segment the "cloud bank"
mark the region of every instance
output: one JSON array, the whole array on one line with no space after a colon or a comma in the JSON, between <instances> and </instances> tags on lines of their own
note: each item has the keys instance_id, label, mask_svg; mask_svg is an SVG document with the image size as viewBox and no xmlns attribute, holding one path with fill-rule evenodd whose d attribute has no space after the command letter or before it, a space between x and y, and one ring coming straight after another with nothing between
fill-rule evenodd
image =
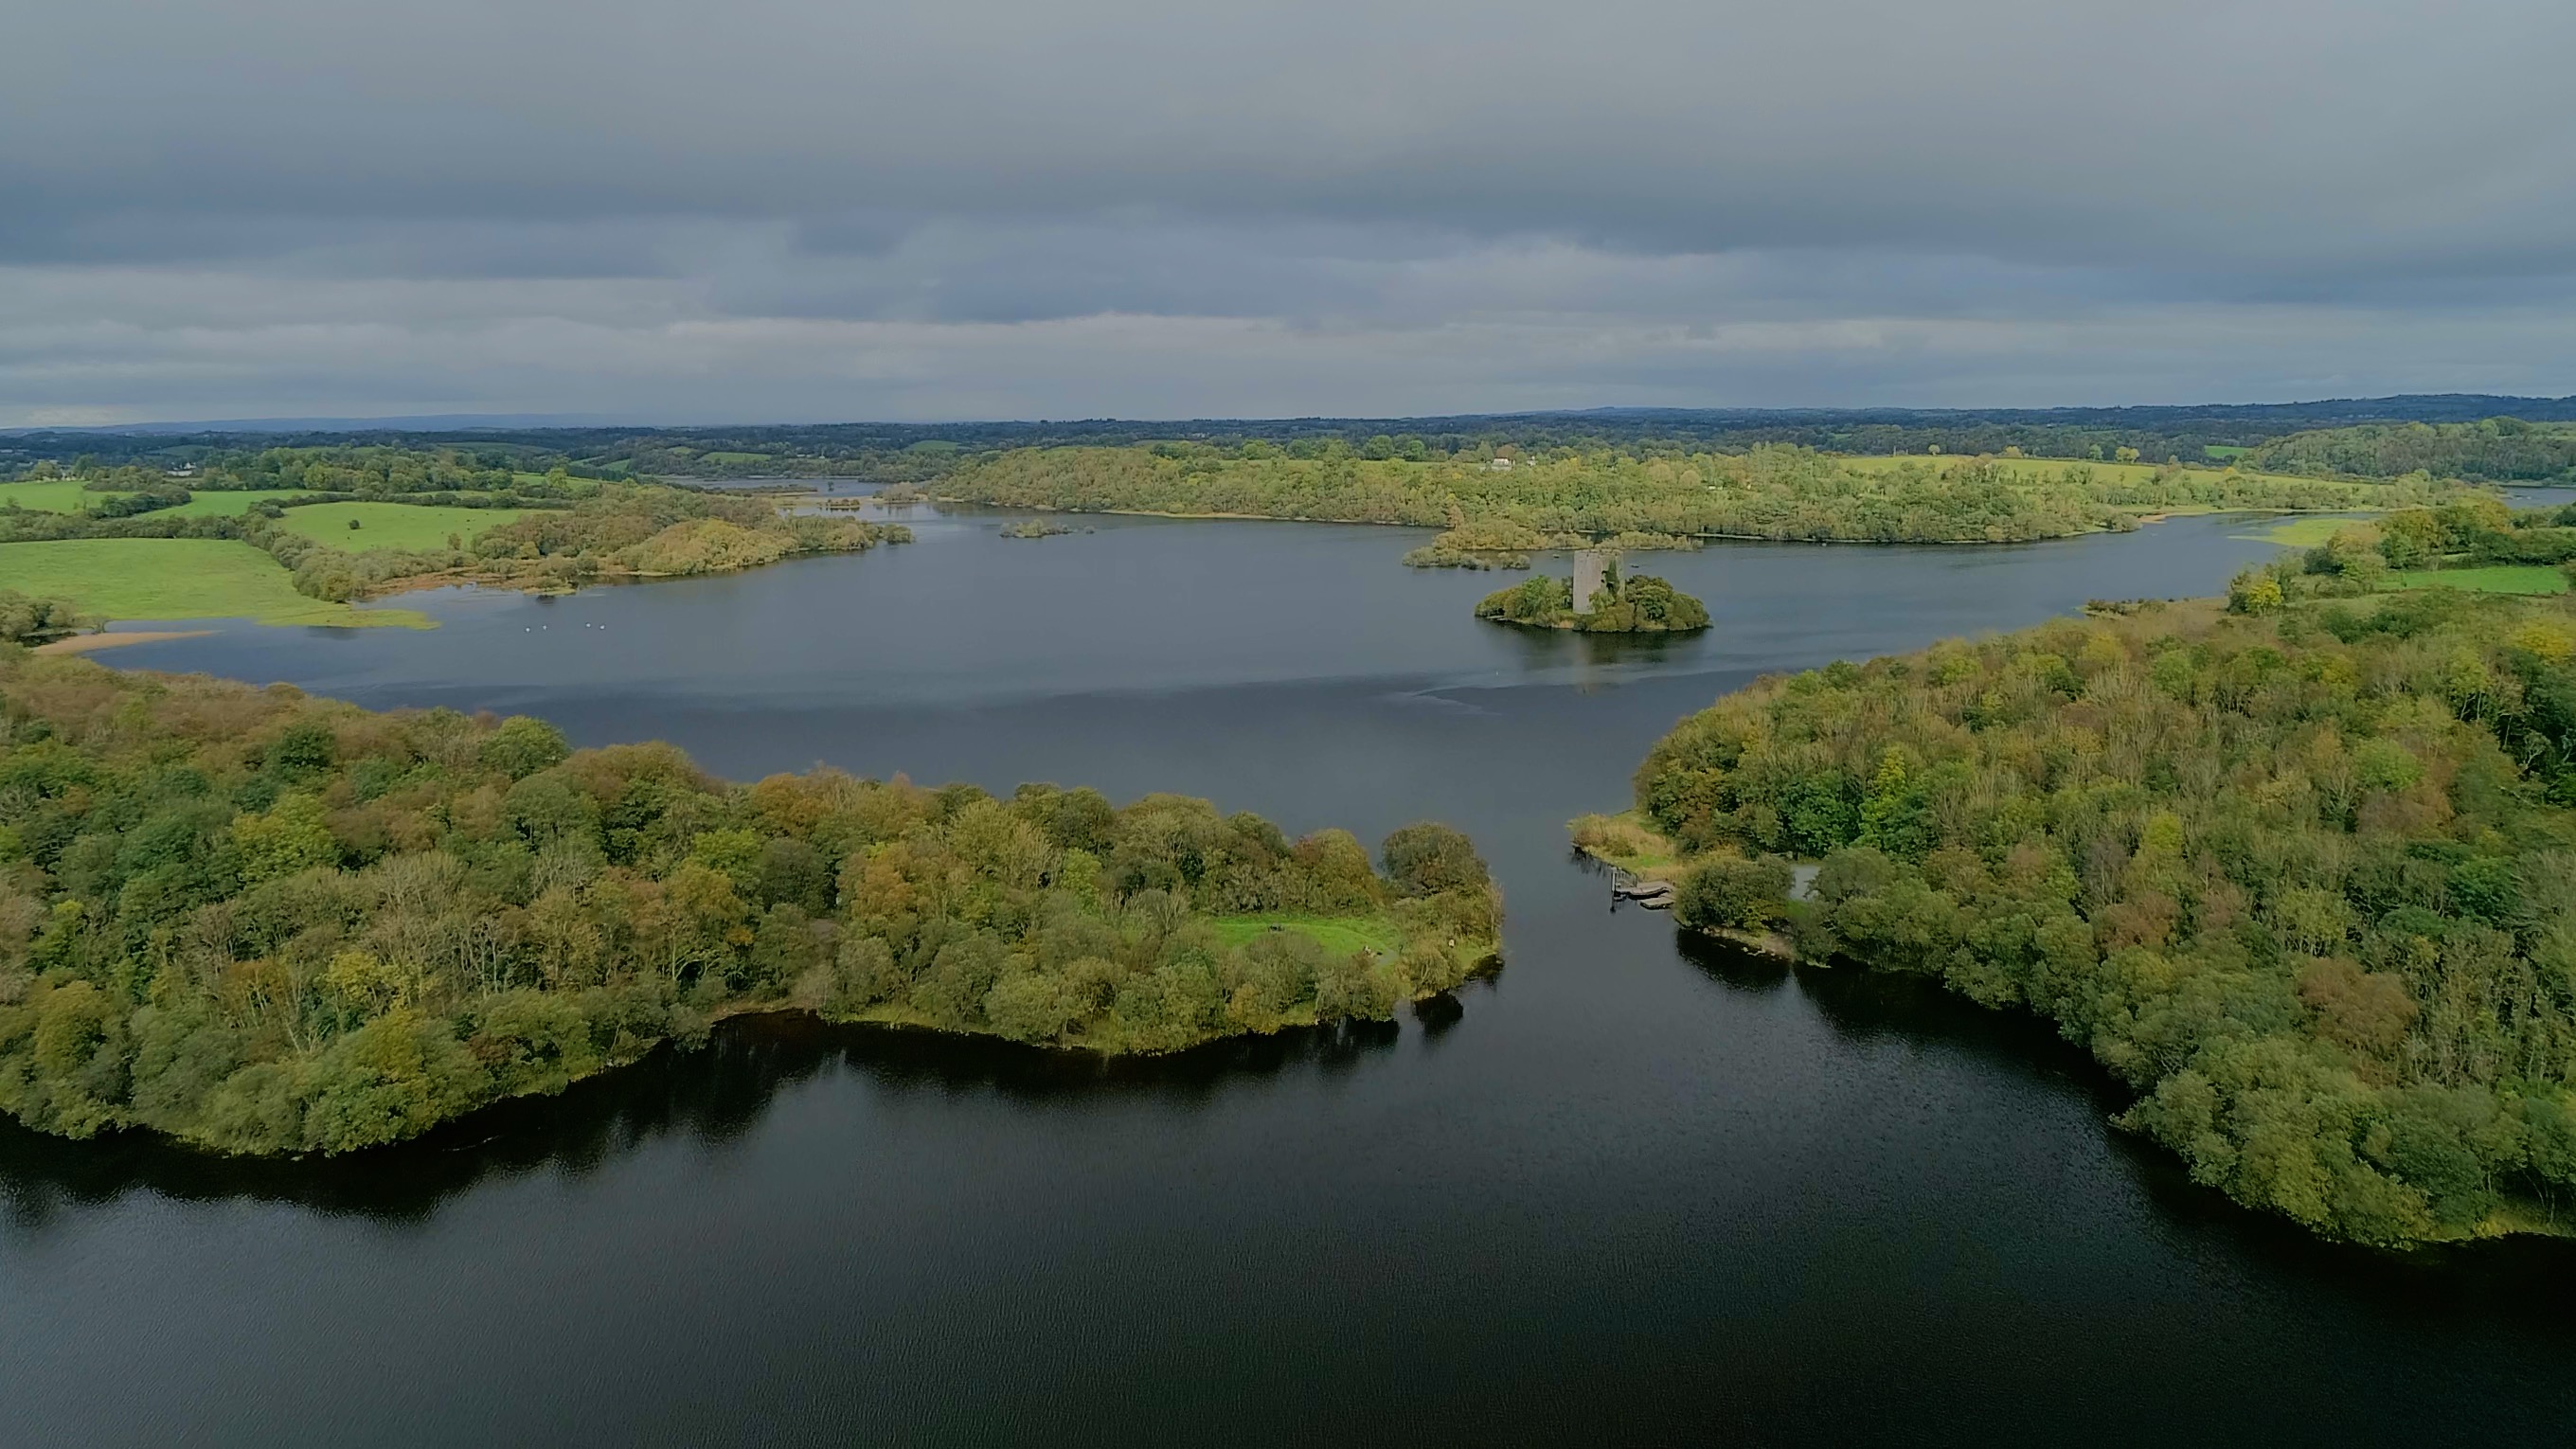
<instances>
[{"instance_id":1,"label":"cloud bank","mask_svg":"<svg viewBox=\"0 0 2576 1449\"><path fill-rule=\"evenodd\" d=\"M2286 0L2109 7L2008 0L1596 4L953 0L940 6L786 0L485 0L397 9L308 0L91 0L13 18L0 77L0 423L336 413L615 412L680 420L1378 414L1598 405L2008 405L2289 398L2394 391L2576 392L2576 116L2562 101L2576 8L2530 0L2419 8Z\"/></svg>"}]
</instances>

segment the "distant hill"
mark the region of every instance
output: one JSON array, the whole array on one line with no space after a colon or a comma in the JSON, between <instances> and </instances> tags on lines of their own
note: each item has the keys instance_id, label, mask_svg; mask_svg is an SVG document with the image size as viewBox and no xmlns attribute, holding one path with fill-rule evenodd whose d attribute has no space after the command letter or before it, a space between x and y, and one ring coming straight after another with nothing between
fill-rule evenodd
<instances>
[{"instance_id":1,"label":"distant hill","mask_svg":"<svg viewBox=\"0 0 2576 1449\"><path fill-rule=\"evenodd\" d=\"M2125 447L2149 461L2228 458L2296 434L2392 424L2460 424L2507 416L2535 423L2576 422L2576 399L2472 394L2434 394L2300 402L2015 409L1694 409L1621 407L1422 417L1148 420L1106 419L916 423L654 425L588 415L453 414L410 418L253 420L0 431L0 469L88 455L102 462L183 462L208 452L278 447L454 447L524 467L551 459L676 478L847 477L893 482L934 478L970 455L1013 448L1183 441L1217 444L1340 440L1371 456L1470 451L1481 447L1739 451L1761 443L1785 443L1856 454L2021 452L2040 457L2112 456Z\"/></svg>"},{"instance_id":2,"label":"distant hill","mask_svg":"<svg viewBox=\"0 0 2576 1449\"><path fill-rule=\"evenodd\" d=\"M461 413L364 418L303 417L150 422L76 427L0 428L0 436L89 435L136 435L157 436L456 431L658 426L649 420L629 415L603 414L467 414Z\"/></svg>"}]
</instances>

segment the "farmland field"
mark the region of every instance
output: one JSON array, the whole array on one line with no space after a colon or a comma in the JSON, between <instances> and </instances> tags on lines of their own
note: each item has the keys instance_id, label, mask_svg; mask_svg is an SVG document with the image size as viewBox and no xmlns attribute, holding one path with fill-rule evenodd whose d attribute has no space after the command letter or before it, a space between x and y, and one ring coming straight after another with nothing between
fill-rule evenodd
<instances>
[{"instance_id":1,"label":"farmland field","mask_svg":"<svg viewBox=\"0 0 2576 1449\"><path fill-rule=\"evenodd\" d=\"M284 524L294 531L334 547L355 551L378 548L420 551L443 549L451 532L466 542L482 531L515 521L525 510L468 508L374 502L316 504L287 511Z\"/></svg>"},{"instance_id":2,"label":"farmland field","mask_svg":"<svg viewBox=\"0 0 2576 1449\"><path fill-rule=\"evenodd\" d=\"M2430 570L2397 571L2388 575L2391 587L2402 589L2449 588L2501 594L2553 595L2567 592L2571 584L2566 574L2554 567L2535 565L2502 565L2494 566Z\"/></svg>"},{"instance_id":3,"label":"farmland field","mask_svg":"<svg viewBox=\"0 0 2576 1449\"><path fill-rule=\"evenodd\" d=\"M0 583L29 595L70 600L82 613L108 620L170 620L208 618L246 618L269 624L428 627L428 619L414 611L398 609L360 610L295 593L288 573L263 551L241 542L216 539L77 539L0 544Z\"/></svg>"}]
</instances>

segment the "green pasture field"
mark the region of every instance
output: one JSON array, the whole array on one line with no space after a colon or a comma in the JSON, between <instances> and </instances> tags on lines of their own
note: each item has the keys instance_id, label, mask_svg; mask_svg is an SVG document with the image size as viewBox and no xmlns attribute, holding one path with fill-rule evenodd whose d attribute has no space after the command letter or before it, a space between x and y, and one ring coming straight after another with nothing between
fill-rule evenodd
<instances>
[{"instance_id":1,"label":"green pasture field","mask_svg":"<svg viewBox=\"0 0 2576 1449\"><path fill-rule=\"evenodd\" d=\"M50 512L67 512L79 510L93 495L86 493L75 480L53 480L0 484L0 509L13 503L25 509Z\"/></svg>"},{"instance_id":2,"label":"green pasture field","mask_svg":"<svg viewBox=\"0 0 2576 1449\"><path fill-rule=\"evenodd\" d=\"M2388 575L2390 587L2398 589L2451 588L2498 594L2533 595L2554 595L2568 592L2571 580L2558 568L2538 565L2497 565L2454 569L2394 571Z\"/></svg>"},{"instance_id":3,"label":"green pasture field","mask_svg":"<svg viewBox=\"0 0 2576 1449\"><path fill-rule=\"evenodd\" d=\"M433 627L432 621L414 610L360 609L310 598L294 591L289 574L266 553L244 542L218 539L117 539L65 540L0 544L0 585L37 597L69 599L82 613L114 621L248 618L264 624Z\"/></svg>"},{"instance_id":4,"label":"green pasture field","mask_svg":"<svg viewBox=\"0 0 2576 1449\"><path fill-rule=\"evenodd\" d=\"M2361 520L2351 516L2337 515L2311 515L2284 520L2258 532L2240 535L2236 537L2274 543L2285 547L2306 548L2324 545L2339 530L2353 525Z\"/></svg>"},{"instance_id":5,"label":"green pasture field","mask_svg":"<svg viewBox=\"0 0 2576 1449\"><path fill-rule=\"evenodd\" d=\"M76 479L0 484L0 508L12 502L31 510L53 512L78 512L93 500L115 495L85 491ZM232 516L244 513L259 499L297 497L302 490L195 491L188 503L142 516Z\"/></svg>"},{"instance_id":6,"label":"green pasture field","mask_svg":"<svg viewBox=\"0 0 2576 1449\"><path fill-rule=\"evenodd\" d=\"M1213 927L1228 945L1241 946L1276 927L1304 935L1336 953L1370 952L1381 955L1394 954L1401 946L1401 936L1393 920L1381 915L1349 916L1325 916L1290 913L1260 913L1214 918Z\"/></svg>"},{"instance_id":7,"label":"green pasture field","mask_svg":"<svg viewBox=\"0 0 2576 1449\"><path fill-rule=\"evenodd\" d=\"M487 529L515 521L525 510L468 508L381 502L345 502L313 505L287 510L284 521L288 528L324 544L353 552L382 548L410 551L432 551L446 548L449 533L467 541ZM361 527L350 528L353 518Z\"/></svg>"}]
</instances>

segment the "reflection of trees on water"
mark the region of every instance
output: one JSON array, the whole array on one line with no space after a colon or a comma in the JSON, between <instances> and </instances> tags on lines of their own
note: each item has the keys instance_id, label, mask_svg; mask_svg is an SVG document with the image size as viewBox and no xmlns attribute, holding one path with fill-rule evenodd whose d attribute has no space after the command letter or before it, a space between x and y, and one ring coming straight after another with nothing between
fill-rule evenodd
<instances>
[{"instance_id":1,"label":"reflection of trees on water","mask_svg":"<svg viewBox=\"0 0 2576 1449\"><path fill-rule=\"evenodd\" d=\"M2190 1238L2196 1251L2253 1255L2300 1275L2311 1289L2364 1300L2371 1308L2513 1314L2564 1334L2563 1312L2543 1306L2576 1292L2576 1241L2518 1238L2398 1255L2328 1242L2285 1219L2248 1211L2217 1190L2192 1183L2180 1160L2141 1136L2114 1128L2108 1119L2129 1105L2132 1096L2085 1052L2028 1012L1990 1010L1950 991L1934 978L1845 966L1807 967L1694 931L1675 930L1675 947L1699 972L1733 990L1763 996L1794 988L1838 1039L1851 1043L1898 1042L1913 1047L1947 1048L1974 1057L1981 1069L2083 1095L2102 1124L2102 1137L2123 1173L2147 1197L2163 1233ZM2534 1293L2535 1280L2560 1286Z\"/></svg>"},{"instance_id":2,"label":"reflection of trees on water","mask_svg":"<svg viewBox=\"0 0 2576 1449\"><path fill-rule=\"evenodd\" d=\"M1510 643L1519 656L1518 663L1524 670L1577 669L1577 685L1593 682L1584 673L1595 669L1614 674L1638 673L1669 661L1684 659L1707 643L1708 631L1687 634L1655 633L1588 633L1570 630L1512 629Z\"/></svg>"},{"instance_id":3,"label":"reflection of trees on water","mask_svg":"<svg viewBox=\"0 0 2576 1449\"><path fill-rule=\"evenodd\" d=\"M41 1227L63 1211L143 1190L182 1201L251 1200L396 1221L425 1220L443 1202L483 1183L543 1171L580 1178L656 1140L681 1136L718 1151L747 1132L786 1089L836 1067L863 1074L884 1088L989 1093L1018 1100L1105 1104L1142 1098L1195 1106L1239 1085L1299 1068L1336 1075L1392 1048L1402 1033L1397 1022L1354 1022L1221 1041L1166 1057L1113 1059L925 1031L829 1024L804 1015L739 1018L719 1025L699 1051L657 1050L641 1062L575 1084L556 1098L512 1098L405 1142L336 1158L228 1158L195 1152L138 1131L81 1142L34 1132L0 1118L0 1211L14 1228ZM1453 995L1422 1020L1463 1012Z\"/></svg>"}]
</instances>

